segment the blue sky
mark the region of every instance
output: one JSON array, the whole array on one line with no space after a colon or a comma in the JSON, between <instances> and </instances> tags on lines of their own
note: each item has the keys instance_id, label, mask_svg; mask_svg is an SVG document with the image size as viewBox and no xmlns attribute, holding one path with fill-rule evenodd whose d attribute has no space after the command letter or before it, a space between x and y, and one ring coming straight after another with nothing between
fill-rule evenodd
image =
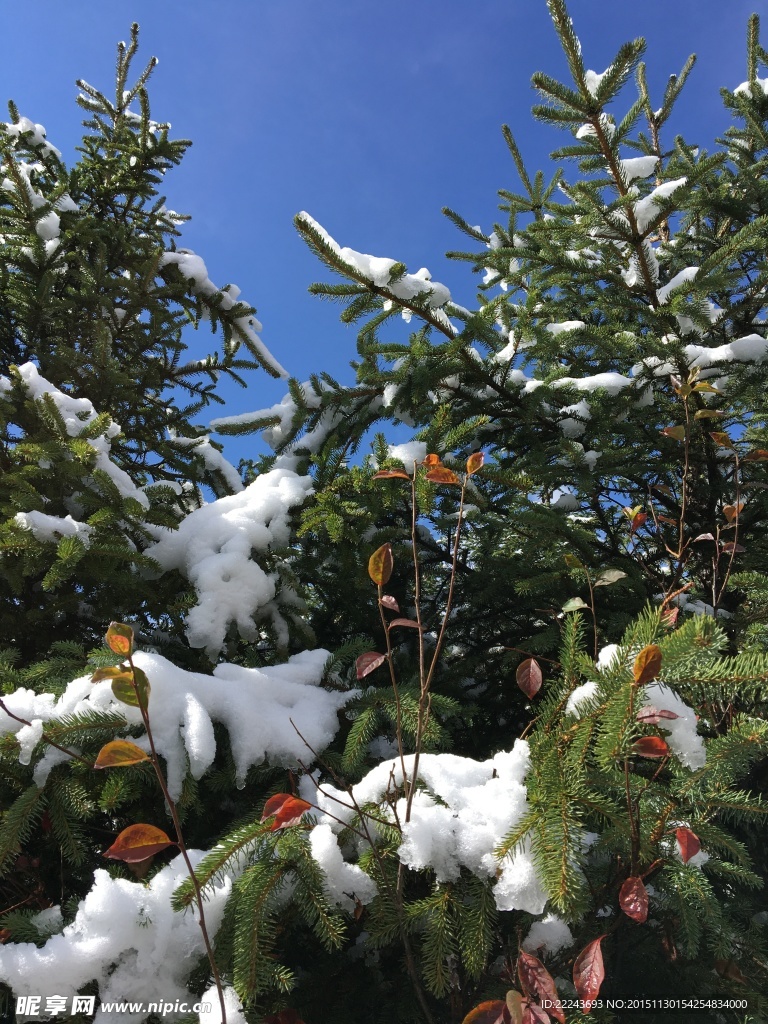
<instances>
[{"instance_id":1,"label":"blue sky","mask_svg":"<svg viewBox=\"0 0 768 1024\"><path fill-rule=\"evenodd\" d=\"M49 139L72 160L82 114L75 102L77 77L105 90L112 89L115 46L135 19L141 26L140 65L153 54L161 60L149 87L153 117L173 123L172 134L195 142L182 165L165 179L169 207L193 215L179 243L201 254L215 283L236 282L264 325L262 340L291 374L305 380L310 372L326 370L351 383L350 359L355 358L355 330L338 323L338 308L306 294L309 283L326 275L298 237L291 218L304 208L344 246L404 261L412 272L425 265L464 304L472 304L476 281L464 266L444 260L445 250L463 247L463 239L439 211L446 204L488 230L496 216L496 189L517 185L499 127L508 122L518 139L530 169L547 168L549 152L565 141L561 133L532 122L530 75L540 69L563 79L568 73L543 0L390 0L385 4L346 0L258 0L95 2L80 0L5 0L0 37L0 76L3 98L14 98L22 114L46 126ZM745 27L756 0L645 0L641 3L571 0L570 7L589 67L602 72L623 40L646 36L649 84L659 103L668 74L678 71L691 51L700 57L666 138L682 130L689 142L707 147L728 123L718 94L721 86L733 88L745 79ZM284 395L285 385L255 374L247 392L233 389L225 413L233 414L270 405ZM248 453L248 443L226 441L232 459Z\"/></svg>"}]
</instances>

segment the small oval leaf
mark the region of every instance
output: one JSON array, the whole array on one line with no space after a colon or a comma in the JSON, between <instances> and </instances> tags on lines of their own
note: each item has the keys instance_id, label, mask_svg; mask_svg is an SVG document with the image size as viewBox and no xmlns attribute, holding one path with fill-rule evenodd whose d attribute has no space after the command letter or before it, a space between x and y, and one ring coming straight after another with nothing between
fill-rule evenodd
<instances>
[{"instance_id":1,"label":"small oval leaf","mask_svg":"<svg viewBox=\"0 0 768 1024\"><path fill-rule=\"evenodd\" d=\"M528 658L519 665L516 672L516 681L518 686L529 698L533 698L540 688L543 681L543 676L539 665L536 660L532 658Z\"/></svg>"},{"instance_id":2,"label":"small oval leaf","mask_svg":"<svg viewBox=\"0 0 768 1024\"><path fill-rule=\"evenodd\" d=\"M388 628L391 629L398 626L420 629L419 623L415 620L407 618L398 618L393 620L388 624Z\"/></svg>"},{"instance_id":3,"label":"small oval leaf","mask_svg":"<svg viewBox=\"0 0 768 1024\"><path fill-rule=\"evenodd\" d=\"M648 514L643 512L639 512L632 518L631 522L630 535L635 534L644 525L648 518Z\"/></svg>"},{"instance_id":4,"label":"small oval leaf","mask_svg":"<svg viewBox=\"0 0 768 1024\"><path fill-rule=\"evenodd\" d=\"M390 610L396 612L400 611L398 604L396 600L393 596L389 595L382 595L381 600L381 605Z\"/></svg>"},{"instance_id":5,"label":"small oval leaf","mask_svg":"<svg viewBox=\"0 0 768 1024\"><path fill-rule=\"evenodd\" d=\"M754 462L757 461L768 461L768 450L762 449L754 449L745 455L744 461Z\"/></svg>"},{"instance_id":6,"label":"small oval leaf","mask_svg":"<svg viewBox=\"0 0 768 1024\"><path fill-rule=\"evenodd\" d=\"M369 559L368 568L369 575L373 582L380 586L385 585L391 576L393 569L393 560L391 544L385 543L376 550Z\"/></svg>"},{"instance_id":7,"label":"small oval leaf","mask_svg":"<svg viewBox=\"0 0 768 1024\"><path fill-rule=\"evenodd\" d=\"M97 668L91 676L91 681L95 683L110 679L113 679L125 675L130 675L130 668L126 666L111 666L107 667Z\"/></svg>"},{"instance_id":8,"label":"small oval leaf","mask_svg":"<svg viewBox=\"0 0 768 1024\"><path fill-rule=\"evenodd\" d=\"M462 1024L503 1024L503 1014L505 1007L505 1003L499 1000L489 1000L481 1003L470 1011L463 1019Z\"/></svg>"},{"instance_id":9,"label":"small oval leaf","mask_svg":"<svg viewBox=\"0 0 768 1024\"><path fill-rule=\"evenodd\" d=\"M655 736L646 736L639 739L632 745L631 752L637 755L647 758L661 758L666 757L669 753L669 748L666 742L662 738Z\"/></svg>"},{"instance_id":10,"label":"small oval leaf","mask_svg":"<svg viewBox=\"0 0 768 1024\"><path fill-rule=\"evenodd\" d=\"M584 1009L590 1009L599 992L605 974L601 946L604 934L588 944L577 957L573 967L573 981L578 995L584 1004Z\"/></svg>"},{"instance_id":11,"label":"small oval leaf","mask_svg":"<svg viewBox=\"0 0 768 1024\"><path fill-rule=\"evenodd\" d=\"M262 823L269 818L274 818L269 830L274 831L299 823L304 813L312 808L311 804L301 798L288 794L274 794L265 804L261 819Z\"/></svg>"},{"instance_id":12,"label":"small oval leaf","mask_svg":"<svg viewBox=\"0 0 768 1024\"><path fill-rule=\"evenodd\" d=\"M410 480L410 475L403 471L389 470L382 470L374 474L373 479L388 479L393 478Z\"/></svg>"},{"instance_id":13,"label":"small oval leaf","mask_svg":"<svg viewBox=\"0 0 768 1024\"><path fill-rule=\"evenodd\" d=\"M722 553L741 553L746 551L745 547L735 542L728 542L722 544L720 549Z\"/></svg>"},{"instance_id":14,"label":"small oval leaf","mask_svg":"<svg viewBox=\"0 0 768 1024\"><path fill-rule=\"evenodd\" d=\"M686 827L678 827L675 832L678 846L683 863L686 863L700 851L701 845L698 836Z\"/></svg>"},{"instance_id":15,"label":"small oval leaf","mask_svg":"<svg viewBox=\"0 0 768 1024\"><path fill-rule=\"evenodd\" d=\"M115 653L125 657L132 653L134 635L133 630L130 626L120 623L112 622L107 631L105 639L108 647Z\"/></svg>"},{"instance_id":16,"label":"small oval leaf","mask_svg":"<svg viewBox=\"0 0 768 1024\"><path fill-rule=\"evenodd\" d=\"M440 457L436 454L430 452L425 458L421 464L428 467L434 467L442 465Z\"/></svg>"},{"instance_id":17,"label":"small oval leaf","mask_svg":"<svg viewBox=\"0 0 768 1024\"><path fill-rule=\"evenodd\" d=\"M429 470L426 474L426 479L432 483L448 485L456 485L460 484L460 479L453 471L443 466L439 466Z\"/></svg>"},{"instance_id":18,"label":"small oval leaf","mask_svg":"<svg viewBox=\"0 0 768 1024\"><path fill-rule=\"evenodd\" d=\"M357 658L355 663L356 669L356 678L359 680L364 678L386 661L386 656L377 652L367 652Z\"/></svg>"},{"instance_id":19,"label":"small oval leaf","mask_svg":"<svg viewBox=\"0 0 768 1024\"><path fill-rule=\"evenodd\" d=\"M656 678L661 670L662 660L662 653L659 647L653 643L643 648L638 654L634 662L633 673L635 684L639 686L650 682Z\"/></svg>"},{"instance_id":20,"label":"small oval leaf","mask_svg":"<svg viewBox=\"0 0 768 1024\"><path fill-rule=\"evenodd\" d=\"M151 825L143 824L135 824L123 830L109 849L104 852L102 856L128 863L138 863L150 857L171 845L175 845L162 830Z\"/></svg>"},{"instance_id":21,"label":"small oval leaf","mask_svg":"<svg viewBox=\"0 0 768 1024\"><path fill-rule=\"evenodd\" d=\"M679 441L683 441L685 437L685 427L680 425L667 427L661 431L662 435L672 438Z\"/></svg>"},{"instance_id":22,"label":"small oval leaf","mask_svg":"<svg viewBox=\"0 0 768 1024\"><path fill-rule=\"evenodd\" d=\"M134 668L132 672L122 674L112 680L112 692L116 698L127 705L147 709L150 691L150 685L146 675L140 668Z\"/></svg>"},{"instance_id":23,"label":"small oval leaf","mask_svg":"<svg viewBox=\"0 0 768 1024\"><path fill-rule=\"evenodd\" d=\"M608 586L627 576L627 573L617 569L607 569L600 573L596 580L594 585L595 587Z\"/></svg>"},{"instance_id":24,"label":"small oval leaf","mask_svg":"<svg viewBox=\"0 0 768 1024\"><path fill-rule=\"evenodd\" d=\"M93 766L98 769L102 769L110 767L129 766L150 760L149 755L135 744L127 740L115 740L109 742L102 747Z\"/></svg>"},{"instance_id":25,"label":"small oval leaf","mask_svg":"<svg viewBox=\"0 0 768 1024\"><path fill-rule=\"evenodd\" d=\"M723 432L710 432L709 435L718 446L733 449L734 447L733 443L729 435Z\"/></svg>"},{"instance_id":26,"label":"small oval leaf","mask_svg":"<svg viewBox=\"0 0 768 1024\"><path fill-rule=\"evenodd\" d=\"M507 991L505 1000L507 1012L509 1016L509 1024L522 1024L525 1007L527 1003L521 993L516 990L512 989Z\"/></svg>"},{"instance_id":27,"label":"small oval leaf","mask_svg":"<svg viewBox=\"0 0 768 1024\"><path fill-rule=\"evenodd\" d=\"M562 611L565 613L582 609L588 609L589 606L585 603L581 597L576 597L568 600L562 607Z\"/></svg>"},{"instance_id":28,"label":"small oval leaf","mask_svg":"<svg viewBox=\"0 0 768 1024\"><path fill-rule=\"evenodd\" d=\"M671 720L679 718L677 714L671 711L663 709L657 709L651 706L646 706L637 711L636 720L640 723L645 724L656 725L663 720Z\"/></svg>"},{"instance_id":29,"label":"small oval leaf","mask_svg":"<svg viewBox=\"0 0 768 1024\"><path fill-rule=\"evenodd\" d=\"M483 452L475 452L467 458L466 469L467 475L469 476L473 475L481 469L484 464L485 457Z\"/></svg>"},{"instance_id":30,"label":"small oval leaf","mask_svg":"<svg viewBox=\"0 0 768 1024\"><path fill-rule=\"evenodd\" d=\"M541 1002L546 1002L549 1006L549 1011L561 1024L565 1024L565 1017L558 1004L559 999L553 978L549 973L543 963L534 956L522 950L519 954L517 966L519 979L522 987L530 995L534 995Z\"/></svg>"},{"instance_id":31,"label":"small oval leaf","mask_svg":"<svg viewBox=\"0 0 768 1024\"><path fill-rule=\"evenodd\" d=\"M639 876L631 876L624 881L619 894L619 904L623 912L630 918L640 923L647 921L649 900L647 891L642 880Z\"/></svg>"}]
</instances>

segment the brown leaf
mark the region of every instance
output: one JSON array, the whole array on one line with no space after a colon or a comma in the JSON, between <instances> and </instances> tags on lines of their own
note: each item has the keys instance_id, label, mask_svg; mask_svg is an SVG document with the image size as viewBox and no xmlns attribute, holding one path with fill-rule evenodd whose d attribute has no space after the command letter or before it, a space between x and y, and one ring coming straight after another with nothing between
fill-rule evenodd
<instances>
[{"instance_id":1,"label":"brown leaf","mask_svg":"<svg viewBox=\"0 0 768 1024\"><path fill-rule=\"evenodd\" d=\"M714 964L716 972L722 977L727 980L733 981L739 984L744 985L748 984L748 980L740 970L736 962L730 959L717 959Z\"/></svg>"},{"instance_id":2,"label":"brown leaf","mask_svg":"<svg viewBox=\"0 0 768 1024\"><path fill-rule=\"evenodd\" d=\"M466 465L466 471L468 476L471 476L480 470L484 464L485 457L483 452L474 452L468 459Z\"/></svg>"},{"instance_id":3,"label":"brown leaf","mask_svg":"<svg viewBox=\"0 0 768 1024\"><path fill-rule=\"evenodd\" d=\"M304 800L289 794L282 793L273 795L266 801L261 819L262 823L269 818L275 818L269 830L273 831L297 824L305 812L312 808L311 804Z\"/></svg>"},{"instance_id":4,"label":"brown leaf","mask_svg":"<svg viewBox=\"0 0 768 1024\"><path fill-rule=\"evenodd\" d=\"M369 559L368 568L369 575L373 582L380 586L385 585L391 576L393 569L393 560L391 544L385 543L376 550Z\"/></svg>"},{"instance_id":5,"label":"brown leaf","mask_svg":"<svg viewBox=\"0 0 768 1024\"><path fill-rule=\"evenodd\" d=\"M639 723L652 725L656 725L663 720L673 720L679 718L677 714L671 711L664 709L657 709L651 706L646 706L639 710L635 718Z\"/></svg>"},{"instance_id":6,"label":"brown leaf","mask_svg":"<svg viewBox=\"0 0 768 1024\"><path fill-rule=\"evenodd\" d=\"M398 613L400 609L396 600L393 596L389 595L383 595L381 598L381 603L385 608Z\"/></svg>"},{"instance_id":7,"label":"brown leaf","mask_svg":"<svg viewBox=\"0 0 768 1024\"><path fill-rule=\"evenodd\" d=\"M669 754L669 748L666 742L662 738L655 736L647 736L641 738L634 743L630 751L637 755L648 758L663 758Z\"/></svg>"},{"instance_id":8,"label":"brown leaf","mask_svg":"<svg viewBox=\"0 0 768 1024\"><path fill-rule=\"evenodd\" d=\"M686 827L678 827L675 833L682 861L686 863L700 851L701 845L698 836Z\"/></svg>"},{"instance_id":9,"label":"brown leaf","mask_svg":"<svg viewBox=\"0 0 768 1024\"><path fill-rule=\"evenodd\" d=\"M388 624L388 628L391 629L397 626L409 627L410 628L420 629L419 623L415 620L407 618L398 618L393 620Z\"/></svg>"},{"instance_id":10,"label":"brown leaf","mask_svg":"<svg viewBox=\"0 0 768 1024\"><path fill-rule=\"evenodd\" d=\"M702 533L696 536L693 540L694 543L698 542L709 541L714 541L715 539L714 535L708 532L706 533Z\"/></svg>"},{"instance_id":11,"label":"brown leaf","mask_svg":"<svg viewBox=\"0 0 768 1024\"><path fill-rule=\"evenodd\" d=\"M460 484L460 479L453 471L443 466L439 466L429 470L426 474L426 479L432 483L456 485Z\"/></svg>"},{"instance_id":12,"label":"brown leaf","mask_svg":"<svg viewBox=\"0 0 768 1024\"><path fill-rule=\"evenodd\" d=\"M505 1008L505 1003L500 1000L489 1000L481 1003L470 1011L463 1019L462 1024L503 1024L503 1015Z\"/></svg>"},{"instance_id":13,"label":"brown leaf","mask_svg":"<svg viewBox=\"0 0 768 1024\"><path fill-rule=\"evenodd\" d=\"M528 658L519 665L516 672L516 682L519 687L529 698L533 698L542 685L543 679L541 668L534 658Z\"/></svg>"},{"instance_id":14,"label":"brown leaf","mask_svg":"<svg viewBox=\"0 0 768 1024\"><path fill-rule=\"evenodd\" d=\"M660 671L662 662L662 653L659 647L653 643L643 648L636 657L633 668L633 675L636 686L645 685L657 677Z\"/></svg>"},{"instance_id":15,"label":"brown leaf","mask_svg":"<svg viewBox=\"0 0 768 1024\"><path fill-rule=\"evenodd\" d=\"M681 441L685 439L685 427L680 425L665 428L661 431L662 435Z\"/></svg>"},{"instance_id":16,"label":"brown leaf","mask_svg":"<svg viewBox=\"0 0 768 1024\"><path fill-rule=\"evenodd\" d=\"M562 1010L558 1005L559 999L554 981L542 962L532 955L522 950L519 954L517 966L521 985L528 994L533 995L541 1002L552 1004L550 1012L561 1024L565 1024L565 1018Z\"/></svg>"},{"instance_id":17,"label":"brown leaf","mask_svg":"<svg viewBox=\"0 0 768 1024\"><path fill-rule=\"evenodd\" d=\"M151 825L145 824L135 824L125 829L120 833L111 847L103 853L103 856L129 863L137 863L146 859L174 844L162 830Z\"/></svg>"},{"instance_id":18,"label":"brown leaf","mask_svg":"<svg viewBox=\"0 0 768 1024\"><path fill-rule=\"evenodd\" d=\"M601 949L601 942L606 935L602 935L588 944L577 957L573 967L573 980L578 996L585 1004L584 1009L589 1009L599 993L600 988L605 976L603 960Z\"/></svg>"},{"instance_id":19,"label":"brown leaf","mask_svg":"<svg viewBox=\"0 0 768 1024\"><path fill-rule=\"evenodd\" d=\"M723 512L729 523L732 523L738 516L744 506L744 503L740 502L737 504L731 505L731 504L723 506Z\"/></svg>"},{"instance_id":20,"label":"brown leaf","mask_svg":"<svg viewBox=\"0 0 768 1024\"><path fill-rule=\"evenodd\" d=\"M149 755L135 744L127 740L118 739L109 742L102 747L93 766L98 769L121 766L129 766L150 760Z\"/></svg>"},{"instance_id":21,"label":"brown leaf","mask_svg":"<svg viewBox=\"0 0 768 1024\"><path fill-rule=\"evenodd\" d=\"M630 918L640 923L646 922L648 914L648 893L640 876L631 876L624 881L619 894L619 904L623 912Z\"/></svg>"},{"instance_id":22,"label":"brown leaf","mask_svg":"<svg viewBox=\"0 0 768 1024\"><path fill-rule=\"evenodd\" d=\"M745 547L735 542L729 542L721 544L721 553L741 553L746 551Z\"/></svg>"},{"instance_id":23,"label":"brown leaf","mask_svg":"<svg viewBox=\"0 0 768 1024\"><path fill-rule=\"evenodd\" d=\"M635 533L644 525L648 518L647 513L639 512L632 518L631 522L630 535Z\"/></svg>"},{"instance_id":24,"label":"brown leaf","mask_svg":"<svg viewBox=\"0 0 768 1024\"><path fill-rule=\"evenodd\" d=\"M394 478L410 480L410 476L406 472L397 470L381 470L374 474L373 479L385 479Z\"/></svg>"},{"instance_id":25,"label":"brown leaf","mask_svg":"<svg viewBox=\"0 0 768 1024\"><path fill-rule=\"evenodd\" d=\"M768 460L768 450L762 449L754 449L745 455L743 462L744 461L752 462L757 461L764 461Z\"/></svg>"},{"instance_id":26,"label":"brown leaf","mask_svg":"<svg viewBox=\"0 0 768 1024\"><path fill-rule=\"evenodd\" d=\"M734 445L729 435L723 432L710 432L709 436L713 439L718 446L733 449Z\"/></svg>"},{"instance_id":27,"label":"brown leaf","mask_svg":"<svg viewBox=\"0 0 768 1024\"><path fill-rule=\"evenodd\" d=\"M108 646L115 653L122 656L126 656L131 654L133 649L133 641L134 635L133 630L130 626L112 621L107 631L105 639Z\"/></svg>"},{"instance_id":28,"label":"brown leaf","mask_svg":"<svg viewBox=\"0 0 768 1024\"><path fill-rule=\"evenodd\" d=\"M427 455L421 464L428 467L434 467L442 465L440 457L437 455L432 453Z\"/></svg>"},{"instance_id":29,"label":"brown leaf","mask_svg":"<svg viewBox=\"0 0 768 1024\"><path fill-rule=\"evenodd\" d=\"M355 663L356 669L356 678L359 680L364 678L386 661L386 656L377 652L367 652L357 658Z\"/></svg>"}]
</instances>

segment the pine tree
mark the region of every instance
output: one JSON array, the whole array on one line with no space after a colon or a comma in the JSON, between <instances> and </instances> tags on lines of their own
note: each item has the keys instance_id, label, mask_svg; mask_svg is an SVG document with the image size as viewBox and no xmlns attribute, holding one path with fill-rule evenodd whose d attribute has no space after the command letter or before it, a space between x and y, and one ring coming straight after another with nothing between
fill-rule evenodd
<instances>
[{"instance_id":1,"label":"pine tree","mask_svg":"<svg viewBox=\"0 0 768 1024\"><path fill-rule=\"evenodd\" d=\"M747 27L747 82L722 98L734 121L710 151L666 129L695 60L689 59L658 102L647 89L642 39L624 45L604 74L589 70L563 0L547 0L573 81L534 76L542 100L533 115L567 133L551 177L528 173L518 141L503 129L520 185L500 191L503 220L486 233L447 209L472 250L448 254L483 276L475 309L460 308L429 274L343 248L306 213L295 220L302 237L342 282L312 286L315 293L343 304L342 321L360 323L356 384L344 387L325 373L291 383L282 405L218 424L224 432L264 428L275 453L242 467L278 523L260 551L275 587L265 618L208 628L208 658L227 658L212 679L180 671L150 652L141 656L166 716L162 751L190 845L201 848L195 877L221 920L215 950L237 1023L352 1022L621 1021L630 1017L605 1002L633 996L750 999L749 1008L702 1006L690 1019L758 1022L768 975L765 800L768 682L766 603L765 269L768 151L768 61L754 16ZM178 161L184 148L150 120L144 83L125 91L135 40L119 55L116 105L81 85L92 120L79 167L67 175L39 128L13 114L5 132L8 331L7 383L3 382L3 570L13 594L0 606L22 670L7 668L5 707L31 708L4 737L0 863L8 903L31 877L43 902L66 890L71 923L104 848L99 834L140 819L162 827L165 813L143 765L95 774L87 763L114 736L142 738L139 719L105 701L65 714L83 685L70 682L59 711L14 686L65 683L111 617L129 618L145 648L164 630L176 643L162 648L186 668L200 668L189 623L204 605L191 568L179 600L180 564L155 542L158 526L176 524L179 543L199 543L195 515L228 507L235 481L191 420L213 399L216 374L271 362L253 339L252 310L211 285L195 257L174 247L175 222L154 190L159 168ZM268 664L312 635L333 657L316 652L270 670L291 696L260 690L264 737L242 735L255 680L243 665ZM207 315L223 331L223 355L182 365L181 319ZM45 945L47 922L30 908L2 915L10 959L22 941ZM138 869L132 894L166 884L171 865L163 857ZM210 964L201 960L184 981L197 997L210 986ZM188 878L171 897L177 923L196 895ZM598 997L603 1006L561 1011L546 1000ZM102 406L74 405L85 374ZM336 723L314 742L307 731L329 708ZM412 427L411 442L388 444L391 424ZM631 1020L675 1020L659 1006ZM102 963L100 996L120 969ZM191 404L179 410L167 396L182 386ZM238 547L227 574L251 558ZM298 689L291 672L315 665ZM115 659L94 651L90 669ZM202 484L221 497L205 506Z\"/></svg>"}]
</instances>

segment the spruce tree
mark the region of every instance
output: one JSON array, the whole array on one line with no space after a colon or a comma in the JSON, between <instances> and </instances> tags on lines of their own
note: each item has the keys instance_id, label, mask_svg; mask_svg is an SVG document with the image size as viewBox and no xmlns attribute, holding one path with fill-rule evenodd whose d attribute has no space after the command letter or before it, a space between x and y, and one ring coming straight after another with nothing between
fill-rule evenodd
<instances>
[{"instance_id":1,"label":"spruce tree","mask_svg":"<svg viewBox=\"0 0 768 1024\"><path fill-rule=\"evenodd\" d=\"M707 153L698 140L667 137L676 99L695 67L691 57L658 100L647 92L642 39L624 45L603 74L589 70L563 0L547 1L573 80L534 76L542 101L533 114L567 134L551 176L529 172L515 136L503 129L520 185L500 191L503 218L487 232L447 209L472 246L450 255L483 276L475 308L460 308L429 274L342 247L306 213L295 220L302 237L342 282L312 286L360 326L355 385L345 387L324 373L291 383L284 403L248 417L213 422L223 433L263 427L275 453L243 467L253 487L287 487L268 563L282 610L254 646L242 624L205 648L223 663L212 679L175 669L150 650L140 657L156 693L172 677L187 717L166 697L148 713L167 716L162 751L190 845L201 848L196 877L220 918L215 951L235 1022L331 1022L672 1021L680 1011L656 1003L630 1016L607 999L748 999L749 1006L700 1004L689 1019L758 1022L768 977L765 801L768 681L765 572L765 328L768 78L757 16L748 22L746 83L722 95L733 122ZM7 670L5 707L32 707L42 718L5 726L0 862L9 896L33 876L45 907L66 889L65 925L71 926L101 855L100 834L139 819L163 827L163 808L142 765L95 774L86 763L114 736L143 740L139 720L108 703L64 714L83 682L70 683L59 711L13 688L23 682L46 694L53 658L77 658L66 644L92 645L111 617L136 622L139 648L176 640L162 649L187 669L208 665L187 645L194 593L175 603L178 571L149 566L156 526L176 524L182 541L206 482L229 508L214 454L203 465L184 438L208 436L190 421L216 391L193 376L238 371L237 342L277 371L246 329L252 311L190 273L199 265L167 240L176 228L152 189L156 146L170 163L182 153L152 121L140 78L141 115L122 107L131 47L120 55L116 106L83 85L95 140L84 144L83 170L66 175L38 128L14 116L7 130L9 256L3 282L13 315L3 396L8 489L2 569L16 590L3 609L25 674ZM311 635L334 655L304 689L339 718L320 745L296 710L262 696L270 733L291 735L281 754L236 732L240 682ZM203 366L181 365L180 317L206 314L223 330L223 355ZM10 959L25 941L46 948L43 921L29 908L2 916ZM65 417L85 373L106 402L82 407L82 432ZM152 899L169 874L168 854L138 870ZM195 997L210 989L210 966L202 959L184 980ZM44 277L71 232L84 231L71 262ZM172 895L177 921L195 899L189 878ZM285 685L311 655L264 670ZM59 517L59 544L39 539L49 514ZM176 411L167 389L185 385L191 406ZM145 381L146 417L124 374ZM411 426L412 440L392 446L390 426ZM222 677L231 685L231 708L215 696ZM101 996L120 966L102 964ZM411 326L405 343L393 328L401 316ZM119 260L113 219L126 226ZM115 657L93 651L89 671ZM51 755L52 741L82 757ZM51 386L36 400L35 372ZM139 175L133 200L122 178ZM58 306L37 300L47 287Z\"/></svg>"}]
</instances>

